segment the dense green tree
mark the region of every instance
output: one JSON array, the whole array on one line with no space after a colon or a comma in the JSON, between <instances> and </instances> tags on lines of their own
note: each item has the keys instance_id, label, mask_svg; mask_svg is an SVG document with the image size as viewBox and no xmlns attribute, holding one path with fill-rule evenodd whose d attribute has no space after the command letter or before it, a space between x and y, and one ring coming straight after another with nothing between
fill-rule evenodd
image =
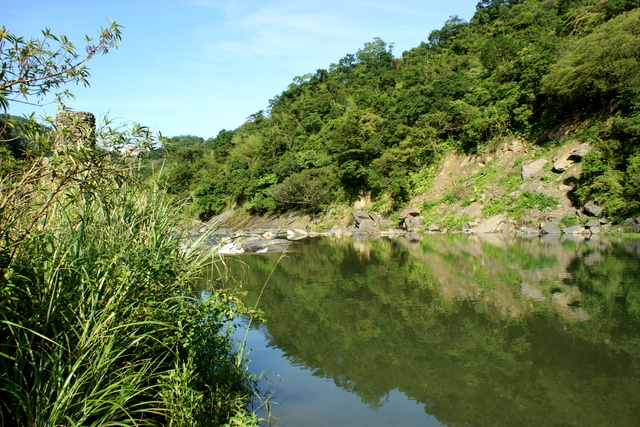
<instances>
[{"instance_id":1,"label":"dense green tree","mask_svg":"<svg viewBox=\"0 0 640 427\"><path fill-rule=\"evenodd\" d=\"M546 93L562 97L566 102L567 109L570 105L597 110L605 108L615 107L614 103L618 103L627 108L636 106L640 98L640 8L633 11L622 14L597 27L593 32L584 37L573 39L556 63L552 65L543 82Z\"/></svg>"}]
</instances>

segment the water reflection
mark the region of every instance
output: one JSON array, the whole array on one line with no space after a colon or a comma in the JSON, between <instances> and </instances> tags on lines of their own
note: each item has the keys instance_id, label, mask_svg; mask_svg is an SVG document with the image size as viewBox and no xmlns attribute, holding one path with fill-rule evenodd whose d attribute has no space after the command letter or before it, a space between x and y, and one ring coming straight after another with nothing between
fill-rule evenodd
<instances>
[{"instance_id":1,"label":"water reflection","mask_svg":"<svg viewBox=\"0 0 640 427\"><path fill-rule=\"evenodd\" d=\"M247 302L254 305L257 299L268 320L263 329L268 341L293 368L311 372L313 376L330 380L336 387L358 397L372 412L383 406L399 392L407 401L419 403L424 409L424 425L434 417L443 424L466 425L635 425L640 417L640 241L577 241L505 240L499 235L483 239L460 236L426 236L423 240L399 239L317 239L301 241L283 258L276 254L242 257L243 264L231 263L236 278L243 276ZM308 423L335 408L307 403ZM398 412L395 425L402 425L403 413ZM290 425L284 416L277 425ZM359 425L357 418L344 425ZM297 387L290 383L280 387Z\"/></svg>"}]
</instances>

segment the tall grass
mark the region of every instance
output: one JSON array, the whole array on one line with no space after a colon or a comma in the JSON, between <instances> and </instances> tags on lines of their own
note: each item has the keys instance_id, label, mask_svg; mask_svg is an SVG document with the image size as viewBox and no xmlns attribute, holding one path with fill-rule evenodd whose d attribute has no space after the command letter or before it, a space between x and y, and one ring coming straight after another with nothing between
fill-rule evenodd
<instances>
[{"instance_id":1,"label":"tall grass","mask_svg":"<svg viewBox=\"0 0 640 427\"><path fill-rule=\"evenodd\" d=\"M180 250L177 208L153 188L144 188L123 163L88 148L76 147L31 159L0 178L0 424L7 426L114 426L253 425L256 418L245 410L253 385L241 364L237 362L225 323L243 309L241 304L222 290L203 300L194 284L204 264L212 259L195 250Z\"/></svg>"}]
</instances>

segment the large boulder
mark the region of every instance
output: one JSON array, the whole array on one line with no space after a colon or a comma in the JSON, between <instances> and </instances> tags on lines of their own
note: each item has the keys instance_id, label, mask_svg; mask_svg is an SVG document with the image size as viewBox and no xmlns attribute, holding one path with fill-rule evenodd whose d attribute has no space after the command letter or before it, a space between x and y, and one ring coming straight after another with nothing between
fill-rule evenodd
<instances>
[{"instance_id":1,"label":"large boulder","mask_svg":"<svg viewBox=\"0 0 640 427\"><path fill-rule=\"evenodd\" d=\"M400 214L399 219L402 220L410 216L415 217L420 215L420 209L414 207L410 207L403 210Z\"/></svg>"},{"instance_id":2,"label":"large boulder","mask_svg":"<svg viewBox=\"0 0 640 427\"><path fill-rule=\"evenodd\" d=\"M358 225L357 229L363 232L370 234L374 234L380 232L380 227L379 229L378 224L376 221L369 219L363 219Z\"/></svg>"},{"instance_id":3,"label":"large boulder","mask_svg":"<svg viewBox=\"0 0 640 427\"><path fill-rule=\"evenodd\" d=\"M380 227L384 227L392 224L389 222L382 222L382 219L379 215L363 211L355 211L354 213L355 229L364 232L371 234L375 233L380 232Z\"/></svg>"},{"instance_id":4,"label":"large boulder","mask_svg":"<svg viewBox=\"0 0 640 427\"><path fill-rule=\"evenodd\" d=\"M595 217L599 217L602 213L603 212L603 208L598 205L593 201L588 201L584 206L584 211L587 215Z\"/></svg>"},{"instance_id":5,"label":"large boulder","mask_svg":"<svg viewBox=\"0 0 640 427\"><path fill-rule=\"evenodd\" d=\"M252 253L270 251L283 251L287 248L290 243L290 241L286 239L266 239L259 238L255 239L246 239L241 242L240 247L244 252L248 253Z\"/></svg>"},{"instance_id":6,"label":"large boulder","mask_svg":"<svg viewBox=\"0 0 640 427\"><path fill-rule=\"evenodd\" d=\"M422 228L422 219L420 216L420 209L412 207L406 209L401 212L399 219L401 228L407 231L412 232L416 231Z\"/></svg>"},{"instance_id":7,"label":"large boulder","mask_svg":"<svg viewBox=\"0 0 640 427\"><path fill-rule=\"evenodd\" d=\"M401 225L402 229L403 229L410 232L416 231L422 228L422 221L420 217L418 216L409 216L405 218L404 218Z\"/></svg>"},{"instance_id":8,"label":"large boulder","mask_svg":"<svg viewBox=\"0 0 640 427\"><path fill-rule=\"evenodd\" d=\"M552 170L557 173L561 173L567 170L573 163L577 162L581 162L582 158L588 154L592 149L591 145L588 143L583 143L571 151L568 155L560 156L559 158L555 159Z\"/></svg>"},{"instance_id":9,"label":"large boulder","mask_svg":"<svg viewBox=\"0 0 640 427\"><path fill-rule=\"evenodd\" d=\"M585 234L586 230L585 227L578 225L570 227L568 227L563 229L563 233L566 234Z\"/></svg>"},{"instance_id":10,"label":"large boulder","mask_svg":"<svg viewBox=\"0 0 640 427\"><path fill-rule=\"evenodd\" d=\"M569 159L575 162L580 162L584 156L585 156L592 150L592 146L588 143L584 143L572 150L568 158Z\"/></svg>"},{"instance_id":11,"label":"large boulder","mask_svg":"<svg viewBox=\"0 0 640 427\"><path fill-rule=\"evenodd\" d=\"M556 225L551 224L549 225L545 225L541 227L540 228L540 234L544 235L551 234L561 234L562 232L558 226Z\"/></svg>"},{"instance_id":12,"label":"large boulder","mask_svg":"<svg viewBox=\"0 0 640 427\"><path fill-rule=\"evenodd\" d=\"M356 222L357 223L358 223L362 220L367 219L373 220L374 218L371 214L365 211L359 210L354 212L354 218Z\"/></svg>"},{"instance_id":13,"label":"large boulder","mask_svg":"<svg viewBox=\"0 0 640 427\"><path fill-rule=\"evenodd\" d=\"M363 222L367 221L367 224L374 221L374 217L369 213L364 211L356 211L353 213L354 217L355 227L358 228L362 228L362 226Z\"/></svg>"},{"instance_id":14,"label":"large boulder","mask_svg":"<svg viewBox=\"0 0 640 427\"><path fill-rule=\"evenodd\" d=\"M557 173L561 173L567 170L574 162L571 160L567 158L563 158L559 159L556 159L553 164L552 170Z\"/></svg>"},{"instance_id":15,"label":"large boulder","mask_svg":"<svg viewBox=\"0 0 640 427\"><path fill-rule=\"evenodd\" d=\"M540 173L543 168L548 162L546 159L540 158L528 163L522 166L522 170L521 175L523 180L536 175Z\"/></svg>"}]
</instances>

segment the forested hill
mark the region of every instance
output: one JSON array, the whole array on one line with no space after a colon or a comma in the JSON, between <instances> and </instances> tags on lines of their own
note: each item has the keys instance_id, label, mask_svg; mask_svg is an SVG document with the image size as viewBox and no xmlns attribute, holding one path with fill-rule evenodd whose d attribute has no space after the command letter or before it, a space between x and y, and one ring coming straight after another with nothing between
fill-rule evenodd
<instances>
[{"instance_id":1,"label":"forested hill","mask_svg":"<svg viewBox=\"0 0 640 427\"><path fill-rule=\"evenodd\" d=\"M230 206L242 206L252 213L275 213L293 209L320 212L332 204L349 203L367 194L378 211L385 214L398 209L414 196L429 189L436 168L447 152L481 153L512 137L544 149L562 143L567 137L590 143L596 148L583 160L583 171L574 194L576 205L594 199L612 219L640 214L640 0L486 0L479 3L470 22L453 17L418 46L398 56L391 45L377 38L332 65L293 80L289 87L270 101L268 110L255 113L242 127L207 140L194 136L172 138L164 149L150 153L150 158L168 157L162 176L169 191L180 196L192 193L194 214L204 220Z\"/></svg>"}]
</instances>

